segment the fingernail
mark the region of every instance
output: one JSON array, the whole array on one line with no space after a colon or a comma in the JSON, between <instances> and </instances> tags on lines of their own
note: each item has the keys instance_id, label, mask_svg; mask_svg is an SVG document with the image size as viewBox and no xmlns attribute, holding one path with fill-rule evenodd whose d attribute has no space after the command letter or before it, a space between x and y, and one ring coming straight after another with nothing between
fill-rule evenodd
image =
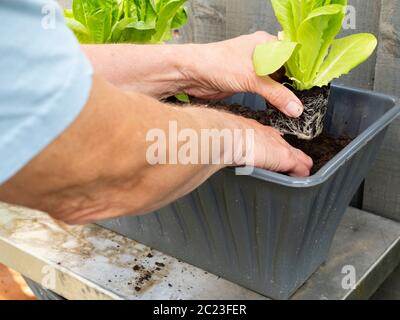
<instances>
[{"instance_id":1,"label":"fingernail","mask_svg":"<svg viewBox=\"0 0 400 320\"><path fill-rule=\"evenodd\" d=\"M287 114L292 117L297 118L303 113L303 107L299 104L296 102L292 101L287 105L286 110Z\"/></svg>"}]
</instances>

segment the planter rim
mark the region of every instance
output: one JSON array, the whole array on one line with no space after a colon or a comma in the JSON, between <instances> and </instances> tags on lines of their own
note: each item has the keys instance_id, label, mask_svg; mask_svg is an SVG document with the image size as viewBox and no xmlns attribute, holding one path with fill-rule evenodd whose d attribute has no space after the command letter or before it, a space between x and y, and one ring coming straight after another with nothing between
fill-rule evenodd
<instances>
[{"instance_id":1,"label":"planter rim","mask_svg":"<svg viewBox=\"0 0 400 320\"><path fill-rule=\"evenodd\" d=\"M339 88L348 90L349 89L360 94L373 92L376 97L380 97L392 102L394 106L381 117L359 135L345 148L326 164L316 173L312 176L304 178L296 178L287 176L283 174L256 168L254 170L250 177L288 187L297 188L307 188L314 187L323 183L326 181L356 153L371 140L386 128L395 119L400 115L400 99L394 96L363 89L355 88L349 86L337 85L332 85L332 89ZM231 168L226 169L227 170L235 170Z\"/></svg>"}]
</instances>

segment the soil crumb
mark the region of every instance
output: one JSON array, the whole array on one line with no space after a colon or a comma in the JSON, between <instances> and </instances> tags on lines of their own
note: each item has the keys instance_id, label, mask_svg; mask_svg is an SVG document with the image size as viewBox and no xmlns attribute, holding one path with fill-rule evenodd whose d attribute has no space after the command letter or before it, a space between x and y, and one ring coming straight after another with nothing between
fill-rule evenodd
<instances>
[{"instance_id":1,"label":"soil crumb","mask_svg":"<svg viewBox=\"0 0 400 320\"><path fill-rule=\"evenodd\" d=\"M135 265L133 268L134 271L138 271L142 269L143 269L143 267L139 265Z\"/></svg>"}]
</instances>

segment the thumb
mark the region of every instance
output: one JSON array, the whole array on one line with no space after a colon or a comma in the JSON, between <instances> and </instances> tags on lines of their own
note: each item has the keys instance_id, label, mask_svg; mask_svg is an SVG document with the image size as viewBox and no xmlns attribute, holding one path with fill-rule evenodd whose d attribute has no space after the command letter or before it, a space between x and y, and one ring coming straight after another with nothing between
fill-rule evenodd
<instances>
[{"instance_id":1,"label":"thumb","mask_svg":"<svg viewBox=\"0 0 400 320\"><path fill-rule=\"evenodd\" d=\"M287 88L283 85L275 81L269 77L257 77L258 84L257 87L258 88L257 93L261 95L267 99L269 103L270 103L282 112L288 116L293 118L297 118L304 112L304 108L301 102L294 93Z\"/></svg>"}]
</instances>

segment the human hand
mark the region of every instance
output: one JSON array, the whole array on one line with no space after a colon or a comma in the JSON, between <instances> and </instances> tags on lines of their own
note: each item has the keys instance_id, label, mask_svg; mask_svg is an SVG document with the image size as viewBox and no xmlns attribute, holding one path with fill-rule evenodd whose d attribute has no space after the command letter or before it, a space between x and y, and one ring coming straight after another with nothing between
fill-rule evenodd
<instances>
[{"instance_id":1,"label":"human hand","mask_svg":"<svg viewBox=\"0 0 400 320\"><path fill-rule=\"evenodd\" d=\"M295 117L299 117L303 111L302 104L295 94L281 84L275 81L270 77L258 77L254 70L252 59L254 50L257 45L269 41L276 41L277 38L265 32L256 32L256 33L221 42L208 44L197 44L186 46L189 51L186 55L187 61L184 68L181 70L187 80L188 84L185 89L186 93L193 96L204 99L220 99L239 92L249 92L256 93L264 97L273 105L288 116Z\"/></svg>"},{"instance_id":2,"label":"human hand","mask_svg":"<svg viewBox=\"0 0 400 320\"><path fill-rule=\"evenodd\" d=\"M313 165L313 160L300 150L293 147L285 141L279 131L271 127L261 125L257 121L248 119L225 113L223 123L229 123L229 119L236 121L235 128L240 128L244 131L249 129L254 131L254 147L251 156L247 155L240 159L239 162L234 164L236 166L253 166L259 168L276 172L286 173L291 176L298 177L304 177L309 176ZM245 142L241 141L243 147L241 150L246 150Z\"/></svg>"}]
</instances>

